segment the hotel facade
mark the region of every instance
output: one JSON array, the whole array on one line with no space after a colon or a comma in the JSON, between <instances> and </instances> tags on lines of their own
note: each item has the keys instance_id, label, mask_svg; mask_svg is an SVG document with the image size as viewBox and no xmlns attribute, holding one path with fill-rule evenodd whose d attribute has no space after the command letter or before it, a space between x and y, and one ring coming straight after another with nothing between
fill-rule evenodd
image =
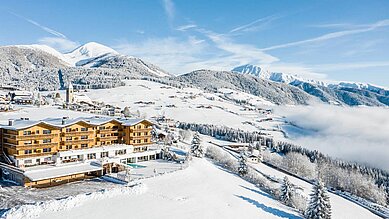
<instances>
[{"instance_id":1,"label":"hotel facade","mask_svg":"<svg viewBox=\"0 0 389 219\"><path fill-rule=\"evenodd\" d=\"M101 175L122 170L126 164L160 158L160 150L153 144L151 134L153 124L149 121L144 119L115 119L108 117L95 116L72 119L64 117L34 121L24 118L8 121L8 124L0 126L0 154L3 160L0 164L1 176L4 178L25 186L41 187L53 185Z\"/></svg>"}]
</instances>

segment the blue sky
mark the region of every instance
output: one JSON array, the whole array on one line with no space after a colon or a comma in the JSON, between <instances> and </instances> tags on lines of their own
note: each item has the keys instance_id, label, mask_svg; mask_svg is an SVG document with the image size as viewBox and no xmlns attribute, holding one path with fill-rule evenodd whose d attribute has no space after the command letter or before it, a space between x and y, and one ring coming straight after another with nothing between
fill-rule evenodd
<instances>
[{"instance_id":1,"label":"blue sky","mask_svg":"<svg viewBox=\"0 0 389 219\"><path fill-rule=\"evenodd\" d=\"M254 0L250 1L162 0L105 1L77 0L61 0L7 1L2 0L0 6L0 45L25 44L32 44L36 43L49 45L62 52L69 51L82 44L93 41L109 46L122 53L142 58L176 74L184 73L197 69L229 70L235 66L248 63L263 66L271 70L298 74L304 77L325 79L368 82L389 87L389 1L379 0L362 1L357 0L305 1L266 1Z\"/></svg>"}]
</instances>

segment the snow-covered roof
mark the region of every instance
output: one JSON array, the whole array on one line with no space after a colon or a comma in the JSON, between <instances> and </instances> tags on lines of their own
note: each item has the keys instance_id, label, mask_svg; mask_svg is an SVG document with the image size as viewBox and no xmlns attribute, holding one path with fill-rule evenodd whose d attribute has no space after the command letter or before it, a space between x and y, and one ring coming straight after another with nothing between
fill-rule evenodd
<instances>
[{"instance_id":1,"label":"snow-covered roof","mask_svg":"<svg viewBox=\"0 0 389 219\"><path fill-rule=\"evenodd\" d=\"M97 116L91 117L81 117L72 119L68 118L49 118L37 121L32 120L20 119L15 119L12 126L8 125L0 125L0 128L11 130L16 130L25 129L39 124L43 124L51 126L58 128L62 128L81 122L83 122L93 126L97 126L102 125L109 122L115 121L122 124L124 126L132 126L144 121L149 122L147 123L153 124L149 121L144 119L136 118L127 119L125 118L120 118L116 119L111 117Z\"/></svg>"},{"instance_id":2,"label":"snow-covered roof","mask_svg":"<svg viewBox=\"0 0 389 219\"><path fill-rule=\"evenodd\" d=\"M53 166L45 165L45 168L41 169L37 169L27 170L23 174L30 179L30 180L35 181L53 178L71 175L75 174L88 172L102 170L102 166L100 166L91 162L92 163L83 163L69 164L58 166Z\"/></svg>"}]
</instances>

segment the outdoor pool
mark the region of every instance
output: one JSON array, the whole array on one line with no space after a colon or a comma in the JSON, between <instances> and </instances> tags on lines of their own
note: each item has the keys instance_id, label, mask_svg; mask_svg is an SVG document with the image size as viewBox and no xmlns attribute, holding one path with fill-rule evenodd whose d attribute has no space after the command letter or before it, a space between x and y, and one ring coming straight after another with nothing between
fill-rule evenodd
<instances>
[{"instance_id":1,"label":"outdoor pool","mask_svg":"<svg viewBox=\"0 0 389 219\"><path fill-rule=\"evenodd\" d=\"M141 165L133 163L128 163L127 165L134 168L145 168L146 166Z\"/></svg>"}]
</instances>

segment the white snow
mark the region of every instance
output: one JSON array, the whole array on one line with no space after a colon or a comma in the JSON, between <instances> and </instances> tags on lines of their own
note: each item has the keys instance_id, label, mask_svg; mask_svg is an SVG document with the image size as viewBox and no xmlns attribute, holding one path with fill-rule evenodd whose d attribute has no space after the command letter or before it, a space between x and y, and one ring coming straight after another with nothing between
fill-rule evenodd
<instances>
[{"instance_id":1,"label":"white snow","mask_svg":"<svg viewBox=\"0 0 389 219\"><path fill-rule=\"evenodd\" d=\"M74 66L81 64L81 62L85 62L85 61L99 57L103 55L107 55L108 54L112 55L116 55L120 54L111 48L95 42L90 42L88 43L83 45L77 48L71 52L69 53L64 54L64 57Z\"/></svg>"},{"instance_id":2,"label":"white snow","mask_svg":"<svg viewBox=\"0 0 389 219\"><path fill-rule=\"evenodd\" d=\"M103 198L101 194L96 195L100 198L95 198L95 194L92 194L90 199L82 195L74 200L63 200L49 204L43 203L40 208L34 207L20 211L16 210L12 216L19 216L27 213L30 215L39 215L39 218L91 218L95 219L104 218L197 218L302 218L295 211L279 203L270 196L251 184L243 180L237 176L221 169L204 159L194 159L189 167L185 170L141 181L143 187L137 189L144 191L142 195L135 195L131 192L109 194ZM11 218L22 218L20 217L8 217Z\"/></svg>"},{"instance_id":3,"label":"white snow","mask_svg":"<svg viewBox=\"0 0 389 219\"><path fill-rule=\"evenodd\" d=\"M371 212L366 209L339 196L332 193L328 193L330 198L331 207L332 213L332 218L335 219L339 218L340 219L350 218L351 219L362 219L377 218L381 218L371 213ZM304 181L271 168L264 164L259 163L257 164L251 164L251 166L263 173L267 175L272 176L279 179L283 179L286 175L289 178L290 182L299 187L303 189L303 194L307 197L311 193L313 185Z\"/></svg>"}]
</instances>

